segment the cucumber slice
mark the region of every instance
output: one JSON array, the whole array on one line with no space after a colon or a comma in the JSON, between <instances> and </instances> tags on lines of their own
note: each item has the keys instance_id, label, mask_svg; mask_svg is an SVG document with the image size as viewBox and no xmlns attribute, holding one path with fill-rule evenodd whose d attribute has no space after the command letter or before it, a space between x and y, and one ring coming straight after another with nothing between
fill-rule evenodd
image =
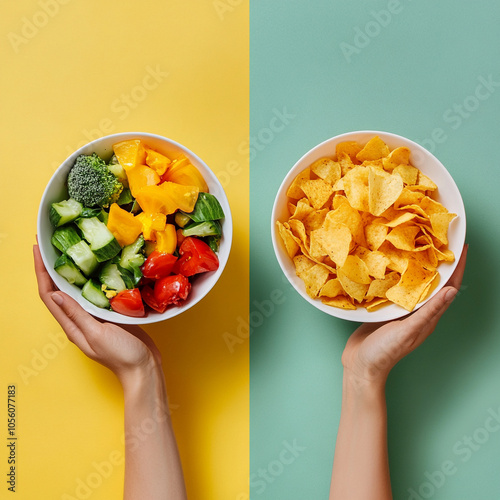
<instances>
[{"instance_id":1,"label":"cucumber slice","mask_svg":"<svg viewBox=\"0 0 500 500\"><path fill-rule=\"evenodd\" d=\"M185 237L194 236L202 237L211 236L219 236L222 234L222 230L221 225L219 221L208 221L204 222L191 224L183 229L182 233Z\"/></svg>"},{"instance_id":2,"label":"cucumber slice","mask_svg":"<svg viewBox=\"0 0 500 500\"><path fill-rule=\"evenodd\" d=\"M51 239L51 244L63 253L66 253L67 249L79 242L81 239L78 233L74 227L72 225L68 226L64 226L56 229Z\"/></svg>"},{"instance_id":3,"label":"cucumber slice","mask_svg":"<svg viewBox=\"0 0 500 500\"><path fill-rule=\"evenodd\" d=\"M133 272L133 267L139 267L144 264L145 258L141 251L145 241L143 236L141 234L134 243L123 248L120 260L120 266Z\"/></svg>"},{"instance_id":4,"label":"cucumber slice","mask_svg":"<svg viewBox=\"0 0 500 500\"><path fill-rule=\"evenodd\" d=\"M82 292L82 296L92 303L98 307L103 308L110 308L110 304L109 301L101 289L100 284L93 280L88 280L83 287Z\"/></svg>"},{"instance_id":5,"label":"cucumber slice","mask_svg":"<svg viewBox=\"0 0 500 500\"><path fill-rule=\"evenodd\" d=\"M200 222L218 220L224 218L224 213L222 208L216 197L208 193L200 192L193 212L187 215L195 222Z\"/></svg>"},{"instance_id":6,"label":"cucumber slice","mask_svg":"<svg viewBox=\"0 0 500 500\"><path fill-rule=\"evenodd\" d=\"M82 211L83 205L75 200L70 198L70 199L62 201L58 203L52 203L49 212L49 219L51 223L54 227L59 227L78 218Z\"/></svg>"},{"instance_id":7,"label":"cucumber slice","mask_svg":"<svg viewBox=\"0 0 500 500\"><path fill-rule=\"evenodd\" d=\"M127 289L132 289L136 287L136 279L134 278L134 274L133 272L126 269L125 269L118 264L117 267L124 282Z\"/></svg>"},{"instance_id":8,"label":"cucumber slice","mask_svg":"<svg viewBox=\"0 0 500 500\"><path fill-rule=\"evenodd\" d=\"M56 272L66 279L69 283L74 284L80 287L84 285L87 281L87 280L76 266L70 259L67 255L63 254L59 256L54 265Z\"/></svg>"},{"instance_id":9,"label":"cucumber slice","mask_svg":"<svg viewBox=\"0 0 500 500\"><path fill-rule=\"evenodd\" d=\"M118 292L125 290L127 288L123 279L120 273L116 264L110 262L105 264L100 272L99 277L100 282L105 285L109 289L114 290Z\"/></svg>"},{"instance_id":10,"label":"cucumber slice","mask_svg":"<svg viewBox=\"0 0 500 500\"><path fill-rule=\"evenodd\" d=\"M106 225L107 225L109 217L109 214L103 208L98 215L97 214L97 218Z\"/></svg>"},{"instance_id":11,"label":"cucumber slice","mask_svg":"<svg viewBox=\"0 0 500 500\"><path fill-rule=\"evenodd\" d=\"M96 268L98 264L97 258L92 251L87 243L83 239L74 245L68 248L66 252L67 254L86 276L89 276Z\"/></svg>"},{"instance_id":12,"label":"cucumber slice","mask_svg":"<svg viewBox=\"0 0 500 500\"><path fill-rule=\"evenodd\" d=\"M119 253L121 249L120 245L104 223L100 221L97 217L92 217L90 218L81 218L76 221L76 223L82 232L85 238L90 244L90 248L94 253L99 263L111 259Z\"/></svg>"}]
</instances>

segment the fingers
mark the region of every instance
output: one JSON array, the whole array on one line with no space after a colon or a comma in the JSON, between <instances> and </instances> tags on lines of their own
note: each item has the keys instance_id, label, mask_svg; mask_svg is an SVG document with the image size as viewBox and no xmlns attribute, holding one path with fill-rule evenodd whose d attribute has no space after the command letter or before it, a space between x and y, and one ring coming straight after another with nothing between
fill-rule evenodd
<instances>
[{"instance_id":1,"label":"fingers","mask_svg":"<svg viewBox=\"0 0 500 500\"><path fill-rule=\"evenodd\" d=\"M401 322L406 340L412 339L411 344L412 349L419 345L432 333L441 317L451 304L458 291L456 288L449 286L444 288L423 306L406 319Z\"/></svg>"},{"instance_id":2,"label":"fingers","mask_svg":"<svg viewBox=\"0 0 500 500\"><path fill-rule=\"evenodd\" d=\"M56 288L44 266L43 262L38 245L34 245L33 248L34 261L35 273L37 278L39 294L44 302L49 298L48 295L53 292Z\"/></svg>"},{"instance_id":3,"label":"fingers","mask_svg":"<svg viewBox=\"0 0 500 500\"><path fill-rule=\"evenodd\" d=\"M458 264L452 276L447 284L452 286L456 288L457 290L460 289L466 265L466 261L468 252L469 245L465 243L463 251Z\"/></svg>"}]
</instances>

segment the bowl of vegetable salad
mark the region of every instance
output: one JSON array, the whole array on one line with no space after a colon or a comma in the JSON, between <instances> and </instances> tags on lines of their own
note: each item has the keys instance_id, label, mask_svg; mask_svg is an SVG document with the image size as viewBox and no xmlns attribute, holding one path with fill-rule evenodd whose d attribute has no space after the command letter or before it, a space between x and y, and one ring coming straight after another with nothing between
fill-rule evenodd
<instances>
[{"instance_id":1,"label":"bowl of vegetable salad","mask_svg":"<svg viewBox=\"0 0 500 500\"><path fill-rule=\"evenodd\" d=\"M109 135L91 142L76 151L64 161L51 178L42 197L38 217L38 240L43 261L56 286L79 302L86 311L103 320L125 324L148 324L172 318L193 306L209 293L219 278L228 260L232 238L232 222L229 204L222 186L213 172L201 159L183 145L162 136L146 133L132 132Z\"/></svg>"}]
</instances>

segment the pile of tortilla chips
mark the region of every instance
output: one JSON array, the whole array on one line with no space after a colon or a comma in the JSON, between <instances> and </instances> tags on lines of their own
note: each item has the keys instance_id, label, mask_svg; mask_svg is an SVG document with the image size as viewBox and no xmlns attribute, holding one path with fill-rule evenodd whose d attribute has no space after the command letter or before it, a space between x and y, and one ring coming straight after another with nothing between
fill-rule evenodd
<instances>
[{"instance_id":1,"label":"pile of tortilla chips","mask_svg":"<svg viewBox=\"0 0 500 500\"><path fill-rule=\"evenodd\" d=\"M456 216L431 197L437 188L433 181L409 163L410 150L404 146L392 150L376 135L364 146L354 142L343 142L337 145L335 159L321 158L304 170L294 179L287 192L290 217L284 222L277 221L278 230L288 254L294 263L297 275L304 281L308 296L322 300L325 304L345 309L356 309L359 305L371 312L389 303L395 303L410 311L429 295L438 282L438 265L441 261L454 262L454 253L447 248L448 240L447 235L450 222Z\"/></svg>"}]
</instances>

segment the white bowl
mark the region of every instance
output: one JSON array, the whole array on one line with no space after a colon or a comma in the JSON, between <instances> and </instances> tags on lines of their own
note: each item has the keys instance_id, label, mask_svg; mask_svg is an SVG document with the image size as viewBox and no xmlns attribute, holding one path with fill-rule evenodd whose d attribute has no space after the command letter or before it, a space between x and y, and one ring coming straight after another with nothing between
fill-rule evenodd
<instances>
[{"instance_id":1,"label":"white bowl","mask_svg":"<svg viewBox=\"0 0 500 500\"><path fill-rule=\"evenodd\" d=\"M360 322L382 322L392 320L409 314L407 310L394 303L369 313L365 308L359 307L355 310L346 310L325 305L318 299L312 299L307 295L303 281L296 275L294 266L285 249L277 230L276 221L286 221L289 217L287 206L288 198L286 193L291 183L297 175L317 159L324 157L334 157L336 144L345 141L355 141L365 145L373 136L377 135L388 145L391 150L400 146L407 146L411 152L410 160L412 164L433 180L439 188L434 198L441 203L450 211L459 215L450 224L448 235L449 241L448 248L454 252L456 260L452 263L442 263L438 266L439 278L439 283L427 300L420 303L414 308L417 309L444 287L458 264L464 245L466 230L466 221L464 205L459 190L450 174L437 158L417 143L403 137L390 133L379 131L356 131L343 134L327 140L316 146L304 155L290 170L283 181L276 196L271 217L271 231L274 250L280 266L290 283L304 299L318 309L332 316L351 321Z\"/></svg>"},{"instance_id":2,"label":"white bowl","mask_svg":"<svg viewBox=\"0 0 500 500\"><path fill-rule=\"evenodd\" d=\"M106 321L124 324L147 324L162 321L178 315L192 307L209 293L221 275L229 257L232 239L232 219L229 204L222 186L213 172L200 158L185 147L174 141L158 135L139 132L129 132L110 135L93 141L77 150L62 163L51 178L43 194L39 208L37 228L39 247L44 264L53 281L59 289L78 301L83 308L94 316ZM181 306L170 306L163 314L150 310L145 317L130 317L108 310L97 307L82 297L80 288L69 283L54 270L54 264L58 254L50 242L54 230L50 223L48 215L51 203L60 201L68 198L66 183L67 176L77 157L81 154L90 154L94 152L107 160L113 155L112 145L121 141L130 139L142 139L147 145L171 158L175 158L182 153L188 157L193 165L197 167L207 183L210 193L217 197L224 211L225 215L222 225L222 237L218 254L219 266L218 270L197 276L187 300Z\"/></svg>"}]
</instances>

